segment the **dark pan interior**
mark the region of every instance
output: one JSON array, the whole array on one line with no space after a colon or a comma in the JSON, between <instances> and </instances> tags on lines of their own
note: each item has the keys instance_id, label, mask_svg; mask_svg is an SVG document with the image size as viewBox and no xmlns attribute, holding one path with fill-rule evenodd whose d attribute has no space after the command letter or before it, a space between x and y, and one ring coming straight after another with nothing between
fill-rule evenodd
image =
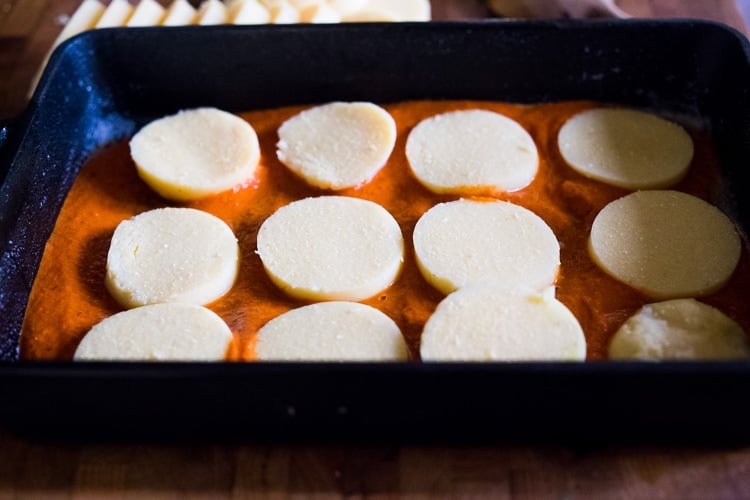
<instances>
[{"instance_id":1,"label":"dark pan interior","mask_svg":"<svg viewBox=\"0 0 750 500\"><path fill-rule=\"evenodd\" d=\"M259 364L210 366L198 364L31 363L18 361L19 333L25 306L44 245L64 198L82 162L95 148L129 135L148 120L183 108L211 105L233 111L336 100L369 100L382 103L411 99L468 98L531 103L572 99L590 99L656 109L711 129L728 179L716 200L745 231L750 213L745 170L750 163L750 68L747 41L729 29L712 23L627 21L522 23L498 22L368 25L150 28L99 30L74 38L56 52L27 111L14 124L0 154L0 312L0 380L1 418L35 434L106 435L246 436L253 439L386 437L443 440L452 438L600 440L623 439L747 439L750 404L742 395L750 380L748 363L686 364L589 363L384 365L374 364ZM47 421L56 404L71 409L66 416Z\"/></svg>"}]
</instances>

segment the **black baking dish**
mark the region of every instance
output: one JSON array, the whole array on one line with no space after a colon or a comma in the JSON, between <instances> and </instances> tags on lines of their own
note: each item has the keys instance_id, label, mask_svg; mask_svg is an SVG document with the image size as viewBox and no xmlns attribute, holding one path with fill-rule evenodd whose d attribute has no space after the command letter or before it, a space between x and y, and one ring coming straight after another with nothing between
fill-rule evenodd
<instances>
[{"instance_id":1,"label":"black baking dish","mask_svg":"<svg viewBox=\"0 0 750 500\"><path fill-rule=\"evenodd\" d=\"M256 364L19 362L19 329L38 262L63 200L85 158L98 147L131 134L147 120L185 108L208 104L232 111L336 100L368 100L382 103L409 99L469 98L529 103L573 99L589 99L656 109L711 128L727 181L721 199L743 232L750 223L745 170L750 164L750 67L747 40L722 25L689 21L501 22L263 27L198 27L101 30L80 35L56 51L26 112L14 123L2 152L0 207L0 420L18 431L37 436L72 437L213 438L263 440L319 440L480 441L711 441L746 442L750 434L750 363L687 363L347 364Z\"/></svg>"}]
</instances>

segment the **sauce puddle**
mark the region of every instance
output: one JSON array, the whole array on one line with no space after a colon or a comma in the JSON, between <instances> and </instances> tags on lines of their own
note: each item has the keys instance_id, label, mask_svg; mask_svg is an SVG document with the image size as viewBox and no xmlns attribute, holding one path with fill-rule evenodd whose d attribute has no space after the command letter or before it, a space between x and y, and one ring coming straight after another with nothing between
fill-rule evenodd
<instances>
[{"instance_id":1,"label":"sauce puddle","mask_svg":"<svg viewBox=\"0 0 750 500\"><path fill-rule=\"evenodd\" d=\"M519 105L480 101L411 101L382 106L396 119L398 138L393 152L385 167L365 186L335 192L309 187L276 159L277 130L283 121L309 106L299 106L240 113L257 131L262 157L254 179L246 185L200 201L177 204L158 197L137 175L126 140L101 149L84 164L67 197L47 246L30 296L21 338L22 359L70 360L79 342L94 324L122 310L104 288L106 258L111 237L118 223L143 211L168 206L182 206L200 209L220 217L233 229L239 241L242 257L238 279L228 294L207 306L222 317L235 335L227 359L235 361L255 360L255 332L269 320L306 302L288 298L272 284L255 252L257 231L264 220L282 206L301 198L333 194L363 198L379 203L397 219L404 235L405 257L402 273L390 287L362 303L375 307L391 317L403 331L412 359L418 359L421 329L443 296L424 281L416 266L412 242L412 231L419 217L433 205L460 197L432 194L411 176L405 155L405 144L409 131L421 120L446 111L481 109L499 112L519 122L533 137L540 155L539 173L529 186L516 192L490 194L494 198L509 201L528 208L547 221L561 244L561 263L556 296L573 312L583 327L587 342L587 360L606 360L609 340L620 325L641 306L655 301L606 275L589 259L587 239L594 217L606 204L631 192L585 178L566 165L557 148L557 132L570 116L601 104L579 101L532 105ZM720 180L720 167L707 134L688 129L695 143L695 154L686 178L672 188L710 201ZM698 299L722 310L750 333L750 309L745 305L750 283L747 244L744 240L741 260L729 284L715 294Z\"/></svg>"}]
</instances>

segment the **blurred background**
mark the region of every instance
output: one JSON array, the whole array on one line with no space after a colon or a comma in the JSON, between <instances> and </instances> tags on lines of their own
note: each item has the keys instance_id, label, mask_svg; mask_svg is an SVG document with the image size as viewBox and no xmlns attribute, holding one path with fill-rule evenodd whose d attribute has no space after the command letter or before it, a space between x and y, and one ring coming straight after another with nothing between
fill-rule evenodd
<instances>
[{"instance_id":1,"label":"blurred background","mask_svg":"<svg viewBox=\"0 0 750 500\"><path fill-rule=\"evenodd\" d=\"M497 17L549 18L562 17L604 17L608 16L646 18L697 18L724 22L747 34L746 16L750 16L750 0L430 0L428 11L432 20L452 20L483 19ZM22 112L28 102L29 90L60 34L84 0L0 0L0 119L6 119ZM386 4L392 9L409 11L410 6L428 2L425 0L356 0L373 4ZM350 0L257 0L263 5L274 5L280 2L301 5L311 2L342 2ZM158 3L167 8L174 0L126 0L135 6L145 2ZM219 0L188 0L195 8ZM223 0L227 6L250 0ZM105 8L114 0L96 0ZM419 16L413 10L408 14Z\"/></svg>"}]
</instances>

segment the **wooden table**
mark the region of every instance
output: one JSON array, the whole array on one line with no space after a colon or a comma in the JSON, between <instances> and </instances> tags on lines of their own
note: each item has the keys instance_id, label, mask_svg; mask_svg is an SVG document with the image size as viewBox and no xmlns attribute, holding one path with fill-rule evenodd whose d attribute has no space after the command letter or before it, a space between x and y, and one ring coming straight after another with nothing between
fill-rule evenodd
<instances>
[{"instance_id":1,"label":"wooden table","mask_svg":"<svg viewBox=\"0 0 750 500\"><path fill-rule=\"evenodd\" d=\"M110 445L35 443L16 437L0 427L0 500L14 498L128 498L132 497L159 498L500 498L693 498L697 499L750 498L750 449L624 448L578 450L559 448L496 447L480 448L359 447L349 446L314 447L226 445L178 446L138 444ZM75 9L80 0L0 0L0 118L14 116L23 110L28 85L61 26L61 20ZM696 17L720 20L745 31L734 0L621 0L618 4L634 15L657 17ZM488 16L488 12L478 0L433 0L435 19L455 19Z\"/></svg>"}]
</instances>

